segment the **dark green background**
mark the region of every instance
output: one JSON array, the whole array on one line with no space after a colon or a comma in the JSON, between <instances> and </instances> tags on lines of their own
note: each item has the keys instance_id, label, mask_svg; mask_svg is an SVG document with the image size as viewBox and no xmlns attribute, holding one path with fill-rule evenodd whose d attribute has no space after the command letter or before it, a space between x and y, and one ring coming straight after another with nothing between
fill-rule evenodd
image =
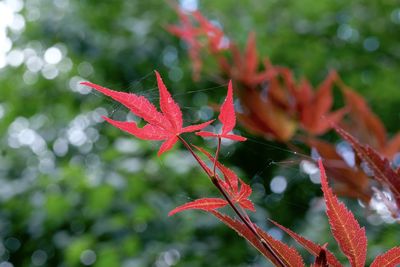
<instances>
[{"instance_id":1,"label":"dark green background","mask_svg":"<svg viewBox=\"0 0 400 267\"><path fill-rule=\"evenodd\" d=\"M166 31L165 26L179 22L175 12L166 2L157 0L136 1L10 0L0 2L0 10L12 7L17 17L11 27L3 27L7 19L0 19L3 28L12 43L12 48L1 51L0 60L8 55L9 64L0 69L0 258L0 266L158 266L268 266L267 262L232 231L209 215L198 211L190 211L168 218L168 211L180 204L202 196L217 196L217 192L182 148L178 147L161 158L155 156L159 143L141 141L99 121L99 114L112 114L112 118L125 120L127 113L123 107L98 94L77 86L78 82L86 79L111 88L142 94L157 103L158 97L153 69L157 69L185 113L185 120L190 123L198 120L200 115L211 111L204 106L210 101L221 101L226 88L214 82L218 70L206 61L203 78L195 84L191 79L191 69L185 45ZM236 3L226 0L200 2L199 7L204 15L222 25L228 36L243 46L250 31L256 32L260 56L269 56L274 63L292 68L297 77L307 76L315 85L321 82L330 69L335 68L347 84L362 93L392 134L398 129L400 94L400 7L397 1L308 1L275 1L247 0ZM321 204L319 187L298 170L299 157L285 151L283 146L253 137L249 142L224 147L222 159L227 165L235 166L245 181L252 183L257 211L254 220L277 237L283 236L281 232L267 224L266 219L270 217L320 243L330 242L328 248L337 249L330 235ZM398 244L398 225L381 223L378 216L360 207L356 200L347 202L362 225L366 226L369 239L369 261L378 253ZM268 182L277 174L287 177L288 189L282 194L272 194ZM61 62L55 65L43 63L43 57L47 49L56 46L63 55ZM24 52L24 60L17 66L9 51ZM192 141L201 145L201 140L194 137ZM22 18L26 23L18 30Z\"/></svg>"}]
</instances>

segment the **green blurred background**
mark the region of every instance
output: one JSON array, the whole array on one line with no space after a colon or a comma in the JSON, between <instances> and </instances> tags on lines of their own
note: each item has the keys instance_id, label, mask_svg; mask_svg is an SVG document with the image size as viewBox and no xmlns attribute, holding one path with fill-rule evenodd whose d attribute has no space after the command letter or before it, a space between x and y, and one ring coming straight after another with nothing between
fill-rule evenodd
<instances>
[{"instance_id":1,"label":"green blurred background","mask_svg":"<svg viewBox=\"0 0 400 267\"><path fill-rule=\"evenodd\" d=\"M175 13L165 1L153 0L112 1L42 0L2 0L0 6L0 267L35 266L119 266L128 267L151 266L270 266L242 239L207 213L190 211L168 218L167 212L178 205L201 196L216 196L217 192L184 150L180 146L159 159L155 155L159 144L137 140L102 122L100 116L107 114L116 119L124 120L131 117L123 107L98 94L78 85L79 81L88 80L114 89L135 92L156 101L158 97L153 69L157 69L183 109L187 121L192 122L212 116L212 110L206 106L210 101L219 102L227 88L215 83L212 66L206 69L201 81L194 83L191 79L191 69L185 44L165 31L165 26L179 22ZM364 95L392 133L398 129L400 96L400 4L396 0L374 1L245 0L235 4L229 0L209 1L183 0L178 3L188 10L200 9L208 18L221 25L229 37L243 46L250 31L256 31L260 54L271 58L273 62L292 68L298 77L305 75L315 84L319 83L332 67L337 69L344 81ZM222 151L222 160L237 169L245 181L252 185L257 209L254 220L276 237L294 243L266 221L267 216L320 243L329 242L329 248L336 251L323 210L319 186L298 170L299 157L285 151L281 145L253 137L248 142L227 147ZM399 225L383 223L380 217L363 209L354 199L346 202L355 213L361 224L366 226L369 239L369 261L377 254L397 244ZM193 139L194 143L201 144L201 139ZM215 144L205 143L212 148Z\"/></svg>"}]
</instances>

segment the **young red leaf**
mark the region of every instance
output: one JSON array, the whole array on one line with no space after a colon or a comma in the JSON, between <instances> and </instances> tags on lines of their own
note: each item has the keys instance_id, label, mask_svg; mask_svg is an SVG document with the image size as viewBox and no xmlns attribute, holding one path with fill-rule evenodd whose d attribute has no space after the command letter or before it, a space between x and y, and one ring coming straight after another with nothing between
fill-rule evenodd
<instances>
[{"instance_id":1,"label":"young red leaf","mask_svg":"<svg viewBox=\"0 0 400 267\"><path fill-rule=\"evenodd\" d=\"M338 123L348 111L346 107L337 110L333 112L330 112L333 103L332 88L337 78L336 72L331 72L322 83L317 90L309 100L308 103L304 103L300 108L300 115L302 124L304 128L308 131L313 134L319 135L324 133L331 128L331 122ZM304 96L300 96L301 98Z\"/></svg>"},{"instance_id":2,"label":"young red leaf","mask_svg":"<svg viewBox=\"0 0 400 267\"><path fill-rule=\"evenodd\" d=\"M284 83L282 85L278 76L271 79L274 82L275 86L268 90L268 96L274 104L284 107L285 111L289 113L298 112L302 127L308 132L315 135L319 135L324 133L331 128L330 121L339 122L347 112L347 108L342 108L335 111L331 112L333 101L332 92L332 88L337 78L337 74L332 71L314 92L310 83L304 77L299 84L296 84L291 70L287 68L274 66L269 63L269 68L273 69L283 79Z\"/></svg>"},{"instance_id":3,"label":"young red leaf","mask_svg":"<svg viewBox=\"0 0 400 267\"><path fill-rule=\"evenodd\" d=\"M158 112L155 106L147 99L145 97L136 95L132 93L120 92L112 90L90 82L83 82L80 84L88 86L98 91L105 95L110 97L116 101L127 107L132 113L148 122L150 124L158 126L164 129L166 128L170 129L171 127L169 122L162 113Z\"/></svg>"},{"instance_id":4,"label":"young red leaf","mask_svg":"<svg viewBox=\"0 0 400 267\"><path fill-rule=\"evenodd\" d=\"M232 199L234 203L238 203L242 208L255 212L255 208L253 203L248 199L252 192L251 187L242 181L233 171L222 164L218 161L216 161L216 167L221 171L224 176L224 180L221 180L216 173L216 177L224 190ZM211 162L214 162L215 158L205 150L202 148L194 146L197 149L209 158ZM239 187L239 180L240 182L240 190ZM207 172L211 171L206 167L208 170Z\"/></svg>"},{"instance_id":5,"label":"young red leaf","mask_svg":"<svg viewBox=\"0 0 400 267\"><path fill-rule=\"evenodd\" d=\"M342 202L340 202L329 187L324 167L321 160L318 160L321 178L321 183L325 201L327 208L326 212L330 223L332 233L338 244L342 252L346 255L350 262L352 267L363 267L365 263L367 247L367 240L365 232L365 228L361 228L354 216L346 207Z\"/></svg>"},{"instance_id":6,"label":"young red leaf","mask_svg":"<svg viewBox=\"0 0 400 267\"><path fill-rule=\"evenodd\" d=\"M317 257L319 254L322 248L323 247L307 239L287 228L272 220L270 220L270 221L282 230L288 234L307 250L308 252ZM325 249L327 260L330 266L337 267L341 267L343 266L338 260L329 250Z\"/></svg>"},{"instance_id":7,"label":"young red leaf","mask_svg":"<svg viewBox=\"0 0 400 267\"><path fill-rule=\"evenodd\" d=\"M193 69L193 78L197 81L202 67L201 50L206 46L208 46L209 51L213 54L217 53L227 48L228 46L224 44L224 34L222 30L209 21L199 12L190 13L191 17L187 15L178 7L175 8L180 18L181 24L180 26L168 26L168 31L185 41L188 45L188 49L189 55L192 61ZM194 20L190 20L192 16ZM202 40L206 39L206 43Z\"/></svg>"},{"instance_id":8,"label":"young red leaf","mask_svg":"<svg viewBox=\"0 0 400 267\"><path fill-rule=\"evenodd\" d=\"M326 244L323 246L322 246L320 251L318 255L315 260L314 264L312 264L312 267L329 267L327 260L326 249Z\"/></svg>"},{"instance_id":9,"label":"young red leaf","mask_svg":"<svg viewBox=\"0 0 400 267\"><path fill-rule=\"evenodd\" d=\"M368 145L364 145L358 142L358 140L341 128L335 125L334 127L338 134L344 139L351 144L351 145L357 153L357 154L368 166L373 173L374 178L381 183L389 187L389 188L393 194L397 204L397 207L400 208L400 169L397 169L397 171L393 170L390 163L388 159L381 156L381 155Z\"/></svg>"},{"instance_id":10,"label":"young red leaf","mask_svg":"<svg viewBox=\"0 0 400 267\"><path fill-rule=\"evenodd\" d=\"M288 142L293 136L297 128L297 122L293 117L280 107L276 105L270 98L265 99L265 90L261 92L255 88L247 87L246 90L240 91L240 99L246 112L237 115L239 115L242 124L249 130L256 134L264 136L268 138L273 138L283 142Z\"/></svg>"},{"instance_id":11,"label":"young red leaf","mask_svg":"<svg viewBox=\"0 0 400 267\"><path fill-rule=\"evenodd\" d=\"M239 179L237 175L231 170L226 167L218 161L215 162L217 168L223 173L225 180L223 186L226 191L229 192L231 191L236 192L238 191L238 183ZM195 146L194 147L208 157L210 161L214 163L215 159L211 154L201 147ZM217 178L219 178L218 174L215 174Z\"/></svg>"},{"instance_id":12,"label":"young red leaf","mask_svg":"<svg viewBox=\"0 0 400 267\"><path fill-rule=\"evenodd\" d=\"M161 78L161 77L157 71L155 71L160 95L160 106L162 113L158 111L155 106L148 101L145 97L136 95L132 93L114 91L104 87L88 82L82 82L81 84L88 86L114 99L130 109L131 112L137 116L143 119L148 123L143 128L139 128L135 122L123 122L117 121L104 117L105 120L114 126L137 137L138 138L146 140L163 140L165 141L161 146L158 153L159 157L163 153L171 149L178 140L178 136L182 133L198 131L209 125L213 120L197 125L183 127L182 113L179 106L172 98Z\"/></svg>"},{"instance_id":13,"label":"young red leaf","mask_svg":"<svg viewBox=\"0 0 400 267\"><path fill-rule=\"evenodd\" d=\"M222 214L214 210L210 212L229 227L234 230L248 241L267 258L273 263L277 266L281 266L281 263L277 261L273 255L268 251L254 234L241 222L228 216ZM304 266L303 260L296 250L288 246L280 241L274 239L262 230L256 227L257 232L261 235L265 242L269 244L277 255L286 266L291 266L295 267L300 266Z\"/></svg>"},{"instance_id":14,"label":"young red leaf","mask_svg":"<svg viewBox=\"0 0 400 267\"><path fill-rule=\"evenodd\" d=\"M236 122L236 118L234 108L233 100L233 96L232 81L229 81L227 95L220 109L220 113L218 118L222 124L222 135L224 135L232 131L235 126Z\"/></svg>"},{"instance_id":15,"label":"young red leaf","mask_svg":"<svg viewBox=\"0 0 400 267\"><path fill-rule=\"evenodd\" d=\"M173 126L174 130L178 132L182 130L183 121L182 118L182 113L179 106L178 105L172 98L165 85L163 82L161 77L157 71L155 71L155 72L157 79L157 83L159 90L160 100L160 107L163 113L170 123Z\"/></svg>"},{"instance_id":16,"label":"young red leaf","mask_svg":"<svg viewBox=\"0 0 400 267\"><path fill-rule=\"evenodd\" d=\"M252 190L250 186L242 181L241 182L240 191L236 193L236 194L234 197L235 202L237 202L242 208L247 209L254 212L256 211L253 203L248 199L252 193Z\"/></svg>"},{"instance_id":17,"label":"young red leaf","mask_svg":"<svg viewBox=\"0 0 400 267\"><path fill-rule=\"evenodd\" d=\"M202 61L200 57L200 53L202 46L198 39L198 38L201 33L200 29L199 29L193 25L189 17L182 11L178 8L175 8L180 18L181 26L168 26L167 29L169 32L185 41L188 45L188 50L189 56L192 62L193 76L194 80L198 80L199 76L202 66Z\"/></svg>"},{"instance_id":18,"label":"young red leaf","mask_svg":"<svg viewBox=\"0 0 400 267\"><path fill-rule=\"evenodd\" d=\"M223 31L212 23L202 15L199 11L196 11L192 13L192 14L199 24L200 29L199 30L201 33L207 37L208 45L211 52L211 53L215 53L220 51L226 49L227 47L223 45L223 41L224 35Z\"/></svg>"},{"instance_id":19,"label":"young red leaf","mask_svg":"<svg viewBox=\"0 0 400 267\"><path fill-rule=\"evenodd\" d=\"M225 206L229 203L226 200L218 198L201 198L203 199L198 199L191 202L189 202L178 207L169 212L168 216L172 216L176 213L186 210L193 209L198 209L206 211L211 211Z\"/></svg>"},{"instance_id":20,"label":"young red leaf","mask_svg":"<svg viewBox=\"0 0 400 267\"><path fill-rule=\"evenodd\" d=\"M209 132L197 132L196 134L200 136L206 137L210 137L225 138L237 141L244 141L247 139L239 135L229 134L234 128L236 124L236 117L234 109L232 81L229 81L227 96L226 97L223 104L221 105L220 112L218 119L222 124L222 134L217 134Z\"/></svg>"},{"instance_id":21,"label":"young red leaf","mask_svg":"<svg viewBox=\"0 0 400 267\"><path fill-rule=\"evenodd\" d=\"M183 128L182 131L182 133L193 132L198 131L206 127L211 124L214 120L211 120L200 124L188 126Z\"/></svg>"},{"instance_id":22,"label":"young red leaf","mask_svg":"<svg viewBox=\"0 0 400 267\"><path fill-rule=\"evenodd\" d=\"M388 251L376 257L370 266L371 267L379 267L383 266L388 267L395 267L400 265L400 247L394 247Z\"/></svg>"},{"instance_id":23,"label":"young red leaf","mask_svg":"<svg viewBox=\"0 0 400 267\"><path fill-rule=\"evenodd\" d=\"M145 125L143 128L138 128L135 122L126 122L116 121L104 116L102 116L102 118L114 126L141 139L146 140L164 140L170 136L169 132L157 126L150 124Z\"/></svg>"},{"instance_id":24,"label":"young red leaf","mask_svg":"<svg viewBox=\"0 0 400 267\"><path fill-rule=\"evenodd\" d=\"M246 65L247 75L250 76L258 71L257 70L257 69L259 62L256 45L256 37L254 32L250 32L247 42L245 54L246 58Z\"/></svg>"},{"instance_id":25,"label":"young red leaf","mask_svg":"<svg viewBox=\"0 0 400 267\"><path fill-rule=\"evenodd\" d=\"M225 58L221 57L218 58L220 67L223 72L229 77L247 87L255 88L263 82L267 81L271 74L270 70L266 68L260 71L258 69L260 62L257 51L256 44L256 37L253 32L249 34L245 50L244 52L241 52L239 48L233 43L230 44L230 52L232 55L232 64Z\"/></svg>"},{"instance_id":26,"label":"young red leaf","mask_svg":"<svg viewBox=\"0 0 400 267\"><path fill-rule=\"evenodd\" d=\"M326 79L322 82L314 96L314 99L315 105L313 108L318 115L319 116L326 113L330 110L333 103L332 88L333 83L336 79L337 75L336 72L330 72Z\"/></svg>"},{"instance_id":27,"label":"young red leaf","mask_svg":"<svg viewBox=\"0 0 400 267\"><path fill-rule=\"evenodd\" d=\"M159 150L157 154L159 156L165 152L171 149L175 144L178 140L178 139L177 135L171 135L166 141L162 143Z\"/></svg>"},{"instance_id":28,"label":"young red leaf","mask_svg":"<svg viewBox=\"0 0 400 267\"><path fill-rule=\"evenodd\" d=\"M238 182L241 181L243 185L244 184L241 180L236 174L236 173L222 164L221 165L218 161L217 164L218 169L220 169L223 174L226 181L229 185L232 191L234 192L238 192L239 188L238 186Z\"/></svg>"}]
</instances>

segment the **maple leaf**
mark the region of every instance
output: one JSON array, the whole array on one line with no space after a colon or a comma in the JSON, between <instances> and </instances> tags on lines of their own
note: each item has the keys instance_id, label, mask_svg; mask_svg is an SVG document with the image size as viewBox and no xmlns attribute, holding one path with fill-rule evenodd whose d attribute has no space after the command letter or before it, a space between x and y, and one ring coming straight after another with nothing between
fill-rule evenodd
<instances>
[{"instance_id":1,"label":"maple leaf","mask_svg":"<svg viewBox=\"0 0 400 267\"><path fill-rule=\"evenodd\" d=\"M333 104L332 87L337 78L336 72L331 71L315 92L308 88L310 86L308 82L304 82L303 85L295 95L299 99L298 103L298 107L300 114L300 119L303 127L309 132L313 134L319 135L324 133L331 128L331 123L333 122L338 123L349 110L345 107L332 112L330 111ZM308 95L308 99L304 98Z\"/></svg>"},{"instance_id":2,"label":"maple leaf","mask_svg":"<svg viewBox=\"0 0 400 267\"><path fill-rule=\"evenodd\" d=\"M310 253L315 256L318 257L323 247L323 246L317 244L305 238L291 230L270 219L270 221L278 227L289 235L294 239L301 245ZM338 260L330 251L325 248L325 252L328 264L334 267L341 267L343 266Z\"/></svg>"},{"instance_id":3,"label":"maple leaf","mask_svg":"<svg viewBox=\"0 0 400 267\"><path fill-rule=\"evenodd\" d=\"M329 219L332 233L338 244L341 250L349 260L352 267L363 267L366 259L367 243L367 239L365 233L365 227L361 228L354 216L346 207L342 202L340 202L329 187L324 167L323 166L321 158L318 162L321 176L321 184L324 197L327 208L326 213Z\"/></svg>"},{"instance_id":4,"label":"maple leaf","mask_svg":"<svg viewBox=\"0 0 400 267\"><path fill-rule=\"evenodd\" d=\"M256 86L265 81L272 74L266 69L259 71L258 68L259 64L260 64L256 46L256 37L254 32L251 32L248 37L246 47L243 54L234 43L230 43L230 50L233 60L230 64L225 58L219 57L218 60L221 70L234 80L244 84L245 86L252 87Z\"/></svg>"},{"instance_id":5,"label":"maple leaf","mask_svg":"<svg viewBox=\"0 0 400 267\"><path fill-rule=\"evenodd\" d=\"M374 260L370 266L371 267L378 267L382 266L389 267L395 267L400 265L400 247L395 247L382 254L377 256Z\"/></svg>"},{"instance_id":6,"label":"maple leaf","mask_svg":"<svg viewBox=\"0 0 400 267\"><path fill-rule=\"evenodd\" d=\"M179 16L181 24L180 26L171 25L166 28L169 32L185 41L188 45L188 51L193 67L193 76L194 80L198 80L203 63L200 55L202 49L207 45L209 50L213 55L227 48L224 44L224 35L223 31L209 21L198 11L188 13L188 15L178 7L175 8ZM194 20L198 24L193 23L189 15L194 18ZM200 39L206 37L206 44Z\"/></svg>"},{"instance_id":7,"label":"maple leaf","mask_svg":"<svg viewBox=\"0 0 400 267\"><path fill-rule=\"evenodd\" d=\"M222 131L219 135L211 132L204 131L198 132L195 134L204 137L211 137L224 138L233 140L238 141L243 141L247 140L246 138L241 136L237 135L231 133L234 128L236 124L236 118L233 101L233 96L232 81L229 81L228 90L227 95L220 109L220 113L218 117L219 120L222 124Z\"/></svg>"},{"instance_id":8,"label":"maple leaf","mask_svg":"<svg viewBox=\"0 0 400 267\"><path fill-rule=\"evenodd\" d=\"M200 71L202 67L202 61L200 57L200 52L202 47L199 41L198 42L198 37L201 32L198 28L194 27L191 22L189 17L182 11L178 8L176 8L178 14L180 18L181 23L180 27L172 25L168 25L167 29L170 33L183 39L188 45L188 50L189 56L192 62L193 76L194 80L198 80L199 78Z\"/></svg>"},{"instance_id":9,"label":"maple leaf","mask_svg":"<svg viewBox=\"0 0 400 267\"><path fill-rule=\"evenodd\" d=\"M178 140L179 135L183 133L199 131L213 122L212 120L200 124L183 127L182 113L179 106L172 98L163 82L161 77L157 71L155 71L156 74L160 97L160 107L162 112L157 111L156 107L151 103L145 97L130 93L114 91L90 82L82 82L81 84L88 86L114 99L130 109L131 112L137 116L143 119L148 123L143 128L139 128L135 122L126 122L116 121L106 117L102 117L109 123L118 128L135 136L140 139L164 141L158 152L159 157L163 153L171 149Z\"/></svg>"},{"instance_id":10,"label":"maple leaf","mask_svg":"<svg viewBox=\"0 0 400 267\"><path fill-rule=\"evenodd\" d=\"M224 33L221 29L212 23L202 15L200 11L196 11L192 13L193 16L199 24L199 29L207 38L209 48L212 53L216 53L226 49L226 47L223 43Z\"/></svg>"},{"instance_id":11,"label":"maple leaf","mask_svg":"<svg viewBox=\"0 0 400 267\"><path fill-rule=\"evenodd\" d=\"M258 250L267 258L273 262L277 266L281 266L282 264L276 260L276 258L267 250L256 236L241 222L237 220L213 210L211 213L229 227L237 232L241 236L247 240ZM290 247L282 242L274 239L269 235L261 229L255 226L257 233L261 235L265 242L269 244L275 253L286 266L291 266L295 267L300 266L304 266L303 260L299 254L294 248Z\"/></svg>"},{"instance_id":12,"label":"maple leaf","mask_svg":"<svg viewBox=\"0 0 400 267\"><path fill-rule=\"evenodd\" d=\"M244 182L237 176L235 172L225 166L218 161L215 161L215 159L212 155L202 148L195 146L196 150L197 149L209 158L211 162L216 162L215 163L217 168L221 171L224 177L223 181L216 172L214 175L216 179L217 179L219 183L225 191L232 199L233 203L237 203L243 208L255 212L255 208L253 203L248 199L252 193L252 190L250 186ZM206 169L207 173L213 176L213 173L207 166L202 160L201 166ZM240 188L238 187L240 182Z\"/></svg>"},{"instance_id":13,"label":"maple leaf","mask_svg":"<svg viewBox=\"0 0 400 267\"><path fill-rule=\"evenodd\" d=\"M277 106L289 113L296 112L295 108L298 104L296 99L298 91L291 70L285 67L275 66L270 62L267 58L264 62L265 68L268 69L271 75L267 80L268 84L268 88L267 93L268 99ZM306 96L303 92L302 96Z\"/></svg>"},{"instance_id":14,"label":"maple leaf","mask_svg":"<svg viewBox=\"0 0 400 267\"><path fill-rule=\"evenodd\" d=\"M240 91L240 96L239 96L244 109L244 113L239 115L240 122L251 132L255 134L285 142L289 141L293 136L297 129L297 123L294 117L273 102L269 97L265 99L265 90L261 91L250 87Z\"/></svg>"},{"instance_id":15,"label":"maple leaf","mask_svg":"<svg viewBox=\"0 0 400 267\"><path fill-rule=\"evenodd\" d=\"M393 194L397 204L397 208L400 209L400 168L396 171L392 169L390 162L387 158L381 156L378 152L368 145L364 145L358 142L358 140L337 125L334 125L336 132L345 140L350 143L353 148L357 153L358 156L365 162L366 162L369 168L373 173L373 177L378 181L383 184L389 187L389 188Z\"/></svg>"},{"instance_id":16,"label":"maple leaf","mask_svg":"<svg viewBox=\"0 0 400 267\"><path fill-rule=\"evenodd\" d=\"M249 34L245 53L246 60L244 65L245 67L245 71L242 75L246 76L250 78L251 77L257 72L257 68L259 63L257 51L256 46L256 37L254 32L253 32ZM251 81L250 79L250 83L251 85Z\"/></svg>"},{"instance_id":17,"label":"maple leaf","mask_svg":"<svg viewBox=\"0 0 400 267\"><path fill-rule=\"evenodd\" d=\"M177 213L185 210L194 209L198 209L206 211L209 211L214 210L218 208L221 208L227 205L228 203L226 200L218 198L200 198L202 199L198 199L191 202L189 202L177 207L171 211L169 212L168 216L171 216Z\"/></svg>"}]
</instances>

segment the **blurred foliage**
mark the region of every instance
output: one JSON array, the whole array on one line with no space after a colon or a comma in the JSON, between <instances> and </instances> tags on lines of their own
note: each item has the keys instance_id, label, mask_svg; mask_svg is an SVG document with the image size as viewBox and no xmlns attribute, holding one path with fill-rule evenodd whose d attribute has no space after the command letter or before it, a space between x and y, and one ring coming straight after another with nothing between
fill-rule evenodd
<instances>
[{"instance_id":1,"label":"blurred foliage","mask_svg":"<svg viewBox=\"0 0 400 267\"><path fill-rule=\"evenodd\" d=\"M112 88L136 92L156 100L154 69L159 70L169 88L184 108L187 120L192 122L212 116L212 110L204 105L211 101L218 102L226 88L215 83L211 72L201 82L193 83L185 46L165 31L165 26L177 21L176 15L166 2L155 0L140 1L4 0L0 2L0 184L0 266L216 266L266 266L266 262L240 238L213 218L200 212L189 212L167 219L168 210L190 199L218 194L186 153L178 149L161 158L154 156L158 144L139 141L102 122L100 116L107 113L118 119L131 118L123 108L77 84L86 79ZM256 31L261 56L270 56L274 63L292 67L300 78L304 74L315 83L320 82L330 68L336 68L346 83L363 93L391 131L398 130L400 92L397 87L400 83L400 44L397 39L400 29L400 11L397 1L271 1L247 0L238 5L227 0L211 1L181 0L181 5L187 8L198 7L211 19L223 26L230 37L244 44L249 31ZM222 159L242 169L243 176L252 184L255 192L253 199L257 205L256 222L267 229L266 217L271 217L316 241L326 243L327 222L322 212L319 187L311 183L306 175L298 173L298 157L276 144L252 138L248 143L225 147ZM380 224L380 217L367 212L351 201L353 211L367 228L371 257L396 244L397 225ZM270 179L277 174L287 177L287 190L278 194L270 190ZM268 231L278 238L283 235L275 227Z\"/></svg>"}]
</instances>

